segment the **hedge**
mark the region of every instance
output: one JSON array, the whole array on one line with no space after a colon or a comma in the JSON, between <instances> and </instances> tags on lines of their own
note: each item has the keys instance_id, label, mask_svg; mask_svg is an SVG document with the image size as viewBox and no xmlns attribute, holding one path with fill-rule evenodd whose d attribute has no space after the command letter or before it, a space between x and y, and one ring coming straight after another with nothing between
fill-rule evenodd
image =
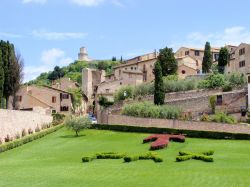
<instances>
[{"instance_id":1,"label":"hedge","mask_svg":"<svg viewBox=\"0 0 250 187\"><path fill-rule=\"evenodd\" d=\"M22 146L22 145L35 140L43 137L53 132L54 132L63 127L63 125L57 125L59 126L52 127L48 129L44 130L41 131L34 134L28 135L20 139L17 139L13 141L5 143L1 145L0 146L0 153L3 152L4 152L17 147Z\"/></svg>"},{"instance_id":2,"label":"hedge","mask_svg":"<svg viewBox=\"0 0 250 187\"><path fill-rule=\"evenodd\" d=\"M146 133L165 134L183 134L189 137L201 138L220 139L231 139L246 140L250 140L250 134L236 133L225 132L205 131L186 130L178 129L165 128L149 127L128 126L124 125L118 125L98 124L94 124L93 123L92 128L102 130L110 130L126 132L135 132Z\"/></svg>"},{"instance_id":3,"label":"hedge","mask_svg":"<svg viewBox=\"0 0 250 187\"><path fill-rule=\"evenodd\" d=\"M157 154L156 153L148 152L148 153L140 155L129 156L125 156L124 158L124 162L130 162L140 160L153 160L155 162L163 162L163 159Z\"/></svg>"},{"instance_id":4,"label":"hedge","mask_svg":"<svg viewBox=\"0 0 250 187\"><path fill-rule=\"evenodd\" d=\"M179 162L189 160L191 159L200 160L207 162L212 162L214 161L212 157L209 157L214 154L214 151L208 151L200 153L195 153L180 151L179 154L180 155L176 157L176 161Z\"/></svg>"},{"instance_id":5,"label":"hedge","mask_svg":"<svg viewBox=\"0 0 250 187\"><path fill-rule=\"evenodd\" d=\"M82 162L88 162L92 161L96 159L120 159L125 157L125 154L124 153L110 152L105 152L103 153L97 153L93 155L89 156L86 156L82 157Z\"/></svg>"}]
</instances>

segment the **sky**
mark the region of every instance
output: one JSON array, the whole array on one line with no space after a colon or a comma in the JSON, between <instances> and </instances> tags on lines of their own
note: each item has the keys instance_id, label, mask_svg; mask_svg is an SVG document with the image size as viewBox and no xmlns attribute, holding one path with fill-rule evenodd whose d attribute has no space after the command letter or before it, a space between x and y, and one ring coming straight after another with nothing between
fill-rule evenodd
<instances>
[{"instance_id":1,"label":"sky","mask_svg":"<svg viewBox=\"0 0 250 187\"><path fill-rule=\"evenodd\" d=\"M219 47L226 44L237 45L243 42L250 43L250 24L249 13L250 1L246 0L231 1L229 0L190 0L186 1L174 0L0 0L0 39L4 40L8 40L15 45L17 51L21 53L24 59L24 70L25 76L24 81L32 80L41 73L52 70L55 65L63 66L67 65L77 59L77 55L80 47L85 46L91 59L110 59L115 55L119 60L122 55L124 59L128 59L166 47L171 47L175 50L182 46L197 47L204 47L205 42L209 41L213 47Z\"/></svg>"}]
</instances>

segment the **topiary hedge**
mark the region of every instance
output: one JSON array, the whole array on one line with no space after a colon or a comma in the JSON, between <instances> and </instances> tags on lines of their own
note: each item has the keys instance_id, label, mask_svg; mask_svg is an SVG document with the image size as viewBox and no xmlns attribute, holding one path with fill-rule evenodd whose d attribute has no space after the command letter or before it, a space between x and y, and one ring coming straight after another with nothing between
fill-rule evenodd
<instances>
[{"instance_id":1,"label":"topiary hedge","mask_svg":"<svg viewBox=\"0 0 250 187\"><path fill-rule=\"evenodd\" d=\"M214 154L214 151L210 151L199 153L195 153L180 151L179 154L180 155L176 157L176 161L179 162L180 162L192 159L205 161L206 162L212 162L214 161L212 157L209 157Z\"/></svg>"},{"instance_id":2,"label":"topiary hedge","mask_svg":"<svg viewBox=\"0 0 250 187\"><path fill-rule=\"evenodd\" d=\"M0 153L3 152L7 151L14 148L21 146L26 143L31 142L35 140L43 137L53 132L54 132L63 127L63 125L57 125L59 126L52 127L48 129L44 130L41 131L34 134L31 134L24 137L20 139L17 139L13 141L5 143L1 145L0 146Z\"/></svg>"}]
</instances>

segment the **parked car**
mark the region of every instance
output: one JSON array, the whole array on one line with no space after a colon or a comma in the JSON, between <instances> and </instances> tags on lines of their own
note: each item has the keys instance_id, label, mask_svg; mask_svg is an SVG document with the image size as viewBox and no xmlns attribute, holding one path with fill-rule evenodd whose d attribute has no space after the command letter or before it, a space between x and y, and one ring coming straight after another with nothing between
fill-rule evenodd
<instances>
[{"instance_id":1,"label":"parked car","mask_svg":"<svg viewBox=\"0 0 250 187\"><path fill-rule=\"evenodd\" d=\"M97 120L95 116L91 113L90 114L89 112L88 117L92 124L97 124Z\"/></svg>"}]
</instances>

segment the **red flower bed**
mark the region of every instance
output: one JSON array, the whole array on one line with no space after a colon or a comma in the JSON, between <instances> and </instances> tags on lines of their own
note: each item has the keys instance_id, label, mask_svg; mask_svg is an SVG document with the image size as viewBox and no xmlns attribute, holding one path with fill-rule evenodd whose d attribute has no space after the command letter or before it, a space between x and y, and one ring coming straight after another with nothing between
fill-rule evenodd
<instances>
[{"instance_id":1,"label":"red flower bed","mask_svg":"<svg viewBox=\"0 0 250 187\"><path fill-rule=\"evenodd\" d=\"M162 149L168 146L169 141L184 142L185 142L185 136L181 135L176 135L164 134L166 135L158 134L154 134L156 135L152 135L148 137L143 140L143 143L153 142L150 147L151 150L155 150Z\"/></svg>"}]
</instances>

